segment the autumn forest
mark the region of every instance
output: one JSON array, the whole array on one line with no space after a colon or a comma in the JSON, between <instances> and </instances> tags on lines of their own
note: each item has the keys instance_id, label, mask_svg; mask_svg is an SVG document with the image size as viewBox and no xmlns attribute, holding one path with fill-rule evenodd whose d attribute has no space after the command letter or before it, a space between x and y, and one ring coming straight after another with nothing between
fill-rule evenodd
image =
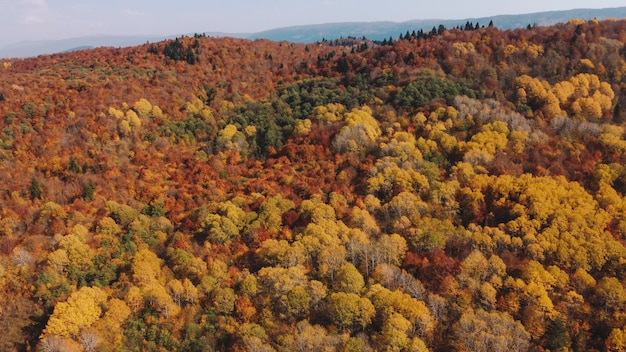
<instances>
[{"instance_id":1,"label":"autumn forest","mask_svg":"<svg viewBox=\"0 0 626 352\"><path fill-rule=\"evenodd\" d=\"M572 21L552 26L502 30L490 24L409 32L381 42L358 38L341 38L308 44L195 36L125 48L100 48L31 58L0 60L0 318L3 351L626 351L626 20Z\"/></svg>"}]
</instances>

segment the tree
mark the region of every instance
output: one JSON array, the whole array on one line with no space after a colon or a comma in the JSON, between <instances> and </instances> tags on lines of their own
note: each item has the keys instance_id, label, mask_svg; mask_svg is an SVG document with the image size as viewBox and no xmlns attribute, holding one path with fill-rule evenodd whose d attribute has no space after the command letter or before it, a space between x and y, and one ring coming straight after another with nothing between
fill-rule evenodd
<instances>
[{"instance_id":1,"label":"tree","mask_svg":"<svg viewBox=\"0 0 626 352\"><path fill-rule=\"evenodd\" d=\"M623 329L613 328L611 332L605 343L605 348L606 346L607 351L614 352L621 352L626 351L626 334Z\"/></svg>"},{"instance_id":2,"label":"tree","mask_svg":"<svg viewBox=\"0 0 626 352\"><path fill-rule=\"evenodd\" d=\"M75 266L75 268L81 271L85 271L93 265L93 258L94 254L90 247L85 243L86 239L85 237L88 231L83 225L75 225L67 235L63 236L59 242L59 248L67 253L68 260L68 264Z\"/></svg>"},{"instance_id":3,"label":"tree","mask_svg":"<svg viewBox=\"0 0 626 352\"><path fill-rule=\"evenodd\" d=\"M321 250L318 256L318 266L320 274L324 277L328 277L331 285L334 283L335 273L345 262L346 254L346 248L342 245L331 245Z\"/></svg>"},{"instance_id":4,"label":"tree","mask_svg":"<svg viewBox=\"0 0 626 352\"><path fill-rule=\"evenodd\" d=\"M612 310L613 311L617 311L621 310L626 302L626 291L620 281L614 277L604 277L599 280L596 287L596 291L599 299L599 301L606 311Z\"/></svg>"},{"instance_id":5,"label":"tree","mask_svg":"<svg viewBox=\"0 0 626 352\"><path fill-rule=\"evenodd\" d=\"M526 351L529 346L530 336L522 324L516 321L507 313L479 311L475 313L471 312L463 314L460 319L454 326L454 335L456 339L455 346L461 351L503 351Z\"/></svg>"},{"instance_id":6,"label":"tree","mask_svg":"<svg viewBox=\"0 0 626 352\"><path fill-rule=\"evenodd\" d=\"M132 264L133 277L136 283L140 286L149 284L160 275L162 260L155 254L151 251L145 248L141 248L136 254Z\"/></svg>"},{"instance_id":7,"label":"tree","mask_svg":"<svg viewBox=\"0 0 626 352\"><path fill-rule=\"evenodd\" d=\"M388 315L383 324L379 341L382 350L391 352L395 351L399 352L407 349L411 341L407 335L411 328L411 323L398 313L393 312Z\"/></svg>"},{"instance_id":8,"label":"tree","mask_svg":"<svg viewBox=\"0 0 626 352\"><path fill-rule=\"evenodd\" d=\"M301 319L305 318L309 315L309 311L311 304L311 298L306 287L301 286L297 286L290 290L287 294L287 311L289 315L297 319Z\"/></svg>"},{"instance_id":9,"label":"tree","mask_svg":"<svg viewBox=\"0 0 626 352\"><path fill-rule=\"evenodd\" d=\"M371 115L371 110L366 107L359 110L354 110L346 114L344 118L346 124L337 135L333 142L333 148L338 152L350 152L358 155L363 156L371 149L375 146L377 139L381 133L378 123Z\"/></svg>"},{"instance_id":10,"label":"tree","mask_svg":"<svg viewBox=\"0 0 626 352\"><path fill-rule=\"evenodd\" d=\"M212 296L212 306L216 313L226 315L231 314L234 310L237 297L233 289L226 287L228 288L218 288L213 291Z\"/></svg>"},{"instance_id":11,"label":"tree","mask_svg":"<svg viewBox=\"0 0 626 352\"><path fill-rule=\"evenodd\" d=\"M341 266L337 272L336 276L336 280L334 284L335 290L348 293L353 293L358 294L363 288L365 284L363 277L361 274L352 263L346 263Z\"/></svg>"},{"instance_id":12,"label":"tree","mask_svg":"<svg viewBox=\"0 0 626 352\"><path fill-rule=\"evenodd\" d=\"M99 319L102 313L101 305L106 301L106 293L99 288L91 287L83 287L71 294L65 302L59 302L54 308L54 310L43 332L43 336L56 336L77 338L82 329L90 327L95 322Z\"/></svg>"},{"instance_id":13,"label":"tree","mask_svg":"<svg viewBox=\"0 0 626 352\"><path fill-rule=\"evenodd\" d=\"M357 328L365 329L371 322L376 312L374 307L370 300L353 293L336 292L329 295L327 308L329 317L341 330Z\"/></svg>"},{"instance_id":14,"label":"tree","mask_svg":"<svg viewBox=\"0 0 626 352\"><path fill-rule=\"evenodd\" d=\"M306 319L297 323L295 327L295 332L281 336L281 342L282 340L280 351L310 352L309 351L319 352L336 349L340 341L339 337L329 335L325 328L319 325L311 325Z\"/></svg>"},{"instance_id":15,"label":"tree","mask_svg":"<svg viewBox=\"0 0 626 352\"><path fill-rule=\"evenodd\" d=\"M38 199L42 199L43 189L42 191L41 185L39 181L34 175L31 179L30 186L30 196L31 200Z\"/></svg>"},{"instance_id":16,"label":"tree","mask_svg":"<svg viewBox=\"0 0 626 352\"><path fill-rule=\"evenodd\" d=\"M383 316L395 311L411 323L410 330L411 334L416 334L422 337L429 337L432 333L434 326L434 322L433 317L424 302L416 299L407 294L397 290L392 291L376 283L369 288L367 295L371 300L378 312L384 312Z\"/></svg>"}]
</instances>

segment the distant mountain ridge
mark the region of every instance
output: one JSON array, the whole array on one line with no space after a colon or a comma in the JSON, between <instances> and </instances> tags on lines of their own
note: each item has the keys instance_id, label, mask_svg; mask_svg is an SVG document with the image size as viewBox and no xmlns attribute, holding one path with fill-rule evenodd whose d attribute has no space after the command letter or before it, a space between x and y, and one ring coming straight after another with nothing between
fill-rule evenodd
<instances>
[{"instance_id":1,"label":"distant mountain ridge","mask_svg":"<svg viewBox=\"0 0 626 352\"><path fill-rule=\"evenodd\" d=\"M419 19L402 22L381 21L377 22L349 22L306 25L280 28L254 33L234 33L206 32L210 36L223 37L227 36L232 37L251 39L268 39L276 41L287 41L303 43L309 43L343 37L366 37L373 40L381 40L391 37L395 38L409 31L421 29L425 31L441 24L448 28L465 25L468 21L474 24L487 25L491 20L496 27L503 29L521 28L531 24L545 26L567 21L574 18L589 20L591 19L626 18L626 7L598 9L578 9L559 11L553 11L513 15L500 15L476 18L454 19ZM0 57L26 57L70 51L93 47L111 46L118 47L131 46L175 38L177 35L165 36L111 36L103 35L71 38L58 40L26 41L13 44L0 48Z\"/></svg>"},{"instance_id":2,"label":"distant mountain ridge","mask_svg":"<svg viewBox=\"0 0 626 352\"><path fill-rule=\"evenodd\" d=\"M486 17L458 19L438 19L412 20L404 22L356 22L298 26L274 29L253 34L251 38L262 38L274 40L283 40L306 43L320 41L324 39L335 39L341 37L366 37L373 40L380 40L391 37L396 38L407 31L423 29L425 32L441 24L448 28L459 26L464 26L468 21L474 24L487 25L491 20L497 28L508 29L520 28L535 24L545 26L567 21L574 18L589 20L595 18L599 19L618 18L626 18L626 6L617 8L593 9L578 9L562 11L554 11L514 15L501 15Z\"/></svg>"}]
</instances>

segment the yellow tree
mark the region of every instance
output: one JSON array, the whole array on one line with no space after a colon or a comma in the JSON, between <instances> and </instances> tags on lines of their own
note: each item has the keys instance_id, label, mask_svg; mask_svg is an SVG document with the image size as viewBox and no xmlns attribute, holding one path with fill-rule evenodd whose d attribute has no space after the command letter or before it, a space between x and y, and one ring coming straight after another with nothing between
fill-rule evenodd
<instances>
[{"instance_id":1,"label":"yellow tree","mask_svg":"<svg viewBox=\"0 0 626 352\"><path fill-rule=\"evenodd\" d=\"M377 140L381 133L378 123L372 115L371 110L367 107L363 107L357 111L357 109L345 114L344 119L345 125L336 136L333 142L333 149L339 153L347 152L354 153L363 156L370 150L376 146Z\"/></svg>"},{"instance_id":2,"label":"yellow tree","mask_svg":"<svg viewBox=\"0 0 626 352\"><path fill-rule=\"evenodd\" d=\"M141 248L135 255L131 268L133 274L133 278L136 284L140 286L149 284L159 276L161 269L162 260L153 252L146 248Z\"/></svg>"},{"instance_id":3,"label":"yellow tree","mask_svg":"<svg viewBox=\"0 0 626 352\"><path fill-rule=\"evenodd\" d=\"M380 335L378 339L381 351L395 352L406 351L411 341L407 334L410 330L412 324L400 314L392 312L386 318L383 324Z\"/></svg>"},{"instance_id":4,"label":"yellow tree","mask_svg":"<svg viewBox=\"0 0 626 352\"><path fill-rule=\"evenodd\" d=\"M83 271L93 265L92 260L94 254L90 247L85 242L88 231L83 225L75 225L67 235L63 236L59 242L59 248L66 251L69 264L74 266L79 270Z\"/></svg>"},{"instance_id":5,"label":"yellow tree","mask_svg":"<svg viewBox=\"0 0 626 352\"><path fill-rule=\"evenodd\" d=\"M59 336L76 338L82 329L90 327L95 322L99 319L102 313L102 304L106 302L107 296L105 292L96 287L87 287L85 286L70 295L66 301L57 303L52 314L45 327L42 337L49 336Z\"/></svg>"},{"instance_id":6,"label":"yellow tree","mask_svg":"<svg viewBox=\"0 0 626 352\"><path fill-rule=\"evenodd\" d=\"M93 325L94 330L92 333L97 333L101 344L112 350L120 347L123 339L123 330L122 326L126 320L132 313L130 307L123 301L116 298L112 298L106 303L104 316Z\"/></svg>"},{"instance_id":7,"label":"yellow tree","mask_svg":"<svg viewBox=\"0 0 626 352\"><path fill-rule=\"evenodd\" d=\"M611 332L605 343L606 350L612 352L622 352L626 351L626 333L624 329L614 328Z\"/></svg>"},{"instance_id":8,"label":"yellow tree","mask_svg":"<svg viewBox=\"0 0 626 352\"><path fill-rule=\"evenodd\" d=\"M432 315L424 302L416 299L405 293L399 290L392 291L376 283L369 288L367 295L371 300L378 312L386 312L385 314L392 312L396 312L410 322L410 333L419 335L421 337L426 337L431 336L435 323Z\"/></svg>"},{"instance_id":9,"label":"yellow tree","mask_svg":"<svg viewBox=\"0 0 626 352\"><path fill-rule=\"evenodd\" d=\"M359 293L363 288L365 284L364 278L361 274L352 263L344 263L337 272L336 277L336 281L334 282L334 286L335 290L344 292L349 293Z\"/></svg>"},{"instance_id":10,"label":"yellow tree","mask_svg":"<svg viewBox=\"0 0 626 352\"><path fill-rule=\"evenodd\" d=\"M456 348L460 351L473 351L477 352L482 351L504 352L511 351L526 351L529 346L530 336L521 323L514 320L508 313L479 311L477 312L467 312L463 314L457 323L453 327Z\"/></svg>"}]
</instances>

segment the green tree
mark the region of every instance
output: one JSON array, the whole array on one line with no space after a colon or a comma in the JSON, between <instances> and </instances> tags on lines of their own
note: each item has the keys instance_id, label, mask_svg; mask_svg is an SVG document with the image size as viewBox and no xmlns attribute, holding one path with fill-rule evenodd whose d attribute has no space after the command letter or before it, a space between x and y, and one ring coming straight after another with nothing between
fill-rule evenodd
<instances>
[{"instance_id":1,"label":"green tree","mask_svg":"<svg viewBox=\"0 0 626 352\"><path fill-rule=\"evenodd\" d=\"M30 186L30 197L32 200L37 199L42 199L42 196L43 192L39 181L34 175L31 179Z\"/></svg>"},{"instance_id":2,"label":"green tree","mask_svg":"<svg viewBox=\"0 0 626 352\"><path fill-rule=\"evenodd\" d=\"M376 312L374 306L369 299L365 298L353 293L335 292L328 297L328 314L330 319L342 330L356 328L365 329L371 322Z\"/></svg>"},{"instance_id":3,"label":"green tree","mask_svg":"<svg viewBox=\"0 0 626 352\"><path fill-rule=\"evenodd\" d=\"M335 290L348 293L353 293L358 294L363 288L365 284L363 276L361 274L352 263L346 263L341 266L337 272L336 278L334 285Z\"/></svg>"}]
</instances>

